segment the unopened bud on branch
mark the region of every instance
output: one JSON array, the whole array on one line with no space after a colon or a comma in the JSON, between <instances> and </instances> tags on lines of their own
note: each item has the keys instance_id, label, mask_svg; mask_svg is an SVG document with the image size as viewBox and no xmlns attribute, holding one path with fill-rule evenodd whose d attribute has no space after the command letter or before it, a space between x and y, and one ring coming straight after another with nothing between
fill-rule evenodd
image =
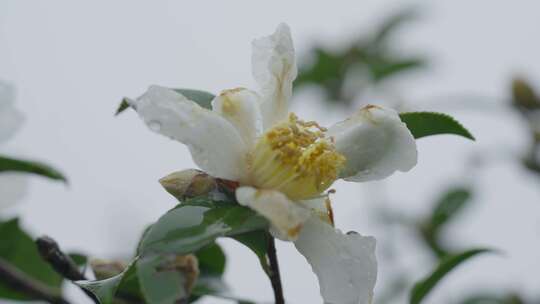
<instances>
[{"instance_id":1,"label":"unopened bud on branch","mask_svg":"<svg viewBox=\"0 0 540 304\"><path fill-rule=\"evenodd\" d=\"M512 86L512 103L516 106L523 109L530 110L536 109L540 109L540 101L535 93L533 89L530 85L525 79L517 77L513 79Z\"/></svg>"},{"instance_id":2,"label":"unopened bud on branch","mask_svg":"<svg viewBox=\"0 0 540 304\"><path fill-rule=\"evenodd\" d=\"M164 177L159 180L160 184L165 188L165 190L178 199L183 200L187 198L191 198L207 194L217 189L216 179L201 171L193 169L187 169L189 170L178 171L170 174Z\"/></svg>"}]
</instances>

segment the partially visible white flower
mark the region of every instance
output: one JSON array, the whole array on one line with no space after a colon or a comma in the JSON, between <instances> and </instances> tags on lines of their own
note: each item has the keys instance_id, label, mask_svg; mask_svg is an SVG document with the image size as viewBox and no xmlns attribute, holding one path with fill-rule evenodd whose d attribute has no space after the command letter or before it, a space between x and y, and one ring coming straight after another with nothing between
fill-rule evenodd
<instances>
[{"instance_id":1,"label":"partially visible white flower","mask_svg":"<svg viewBox=\"0 0 540 304\"><path fill-rule=\"evenodd\" d=\"M22 125L24 121L24 115L14 107L15 93L14 88L10 85L4 82L0 82L0 145L12 138ZM26 192L27 184L27 179L19 174L15 173L0 173L0 210L1 210L13 204L21 199Z\"/></svg>"},{"instance_id":2,"label":"partially visible white flower","mask_svg":"<svg viewBox=\"0 0 540 304\"><path fill-rule=\"evenodd\" d=\"M239 203L251 208L269 220L273 235L283 240L293 241L300 253L305 256L319 279L321 294L327 304L371 304L377 272L375 253L375 239L354 234L345 234L334 228L330 202L324 193L336 179L341 178L350 181L365 181L382 179L398 171L407 171L416 165L417 155L415 139L394 110L372 105L365 107L344 120L327 129L311 121L303 121L289 111L289 103L292 93L292 84L297 74L295 54L289 27L281 23L274 34L254 41L252 61L253 75L260 87L260 93L241 88L223 91L212 101L212 110L204 109L181 94L163 87L153 86L131 104L150 129L186 144L192 153L192 157L199 167L213 176L240 182L240 186L235 193Z\"/></svg>"},{"instance_id":3,"label":"partially visible white flower","mask_svg":"<svg viewBox=\"0 0 540 304\"><path fill-rule=\"evenodd\" d=\"M0 82L0 144L6 141L12 137L19 129L24 121L23 114L14 107L15 93L14 88L10 85L4 82Z\"/></svg>"},{"instance_id":4,"label":"partially visible white flower","mask_svg":"<svg viewBox=\"0 0 540 304\"><path fill-rule=\"evenodd\" d=\"M9 207L18 202L23 198L27 191L28 187L28 181L27 177L22 174L14 173L0 173L0 213L2 213L2 210Z\"/></svg>"}]
</instances>

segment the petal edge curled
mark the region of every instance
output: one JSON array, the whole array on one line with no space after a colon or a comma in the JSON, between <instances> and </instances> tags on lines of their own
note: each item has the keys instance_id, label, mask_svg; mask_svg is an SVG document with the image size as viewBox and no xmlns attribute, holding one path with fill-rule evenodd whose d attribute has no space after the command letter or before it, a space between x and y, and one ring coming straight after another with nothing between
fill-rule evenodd
<instances>
[{"instance_id":1,"label":"petal edge curled","mask_svg":"<svg viewBox=\"0 0 540 304\"><path fill-rule=\"evenodd\" d=\"M275 237L285 241L291 241L296 240L305 222L311 216L311 211L297 203L290 200L282 193L278 191L257 189L252 187L245 186L239 187L236 191L236 197L239 204L249 207L267 219L271 225L271 232Z\"/></svg>"},{"instance_id":2,"label":"petal edge curled","mask_svg":"<svg viewBox=\"0 0 540 304\"><path fill-rule=\"evenodd\" d=\"M196 164L207 173L216 177L233 180L241 180L245 172L245 160L247 149L240 135L232 124L217 113L208 110L201 107L194 102L189 100L184 96L170 89L158 86L151 86L148 91L131 103L141 118L151 130L187 145Z\"/></svg>"},{"instance_id":3,"label":"petal edge curled","mask_svg":"<svg viewBox=\"0 0 540 304\"><path fill-rule=\"evenodd\" d=\"M373 291L377 277L377 263L375 254L376 240L372 237L362 236L356 233L345 234L320 220L316 215L305 223L304 228L295 242L296 248L306 259L319 279L320 292L325 304L370 304L373 297Z\"/></svg>"},{"instance_id":4,"label":"petal edge curled","mask_svg":"<svg viewBox=\"0 0 540 304\"><path fill-rule=\"evenodd\" d=\"M15 91L13 87L9 84L4 82L0 82L0 143L8 140L19 130L22 125L24 121L24 115L14 107L13 103L15 99Z\"/></svg>"},{"instance_id":5,"label":"petal edge curled","mask_svg":"<svg viewBox=\"0 0 540 304\"><path fill-rule=\"evenodd\" d=\"M417 162L417 152L415 139L405 124L401 121L397 112L391 109L376 106L368 105L346 120L336 124L329 129L328 133L335 141L336 149L347 158L345 167L339 176L349 181L361 182L386 178L396 171L404 172L413 168Z\"/></svg>"},{"instance_id":6,"label":"petal edge curled","mask_svg":"<svg viewBox=\"0 0 540 304\"><path fill-rule=\"evenodd\" d=\"M261 88L262 98L263 98L261 106L265 130L277 122L286 119L288 113L289 101L292 95L292 84L297 75L297 69L295 57L295 52L289 27L283 23L277 27L275 32L271 35L254 40L252 44L252 72L253 76Z\"/></svg>"},{"instance_id":7,"label":"petal edge curled","mask_svg":"<svg viewBox=\"0 0 540 304\"><path fill-rule=\"evenodd\" d=\"M249 147L254 146L257 139L262 133L262 121L259 101L259 97L256 93L246 89L240 88L235 88L237 89L226 90L220 93L212 102L212 107L213 111L219 114L230 122L237 130L242 137L245 143Z\"/></svg>"}]
</instances>

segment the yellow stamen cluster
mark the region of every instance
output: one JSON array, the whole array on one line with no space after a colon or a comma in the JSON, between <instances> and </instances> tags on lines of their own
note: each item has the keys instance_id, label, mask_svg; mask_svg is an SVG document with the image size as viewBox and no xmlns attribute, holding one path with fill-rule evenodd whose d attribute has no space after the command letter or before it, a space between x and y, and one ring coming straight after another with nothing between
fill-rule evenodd
<instances>
[{"instance_id":1,"label":"yellow stamen cluster","mask_svg":"<svg viewBox=\"0 0 540 304\"><path fill-rule=\"evenodd\" d=\"M295 114L291 113L288 120L277 125L265 133L259 140L252 155L252 181L255 186L265 189L273 189L281 191L293 199L304 199L313 197L321 193L329 187L336 178L345 161L344 156L337 152L331 142L324 135L326 129L319 126L316 122L300 120Z\"/></svg>"}]
</instances>

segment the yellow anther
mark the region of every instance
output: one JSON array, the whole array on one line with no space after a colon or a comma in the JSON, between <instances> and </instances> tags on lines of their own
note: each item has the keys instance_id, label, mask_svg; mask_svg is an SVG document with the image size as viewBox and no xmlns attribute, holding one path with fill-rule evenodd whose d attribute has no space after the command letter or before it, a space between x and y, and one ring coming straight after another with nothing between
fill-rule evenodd
<instances>
[{"instance_id":1,"label":"yellow anther","mask_svg":"<svg viewBox=\"0 0 540 304\"><path fill-rule=\"evenodd\" d=\"M345 157L336 151L331 141L325 138L324 133L326 129L320 126L316 122L300 120L295 114L291 113L288 120L277 125L265 133L258 142L252 156L252 179L253 185L263 189L273 189L281 191L293 199L305 199L313 197L325 191L337 177L345 161Z\"/></svg>"}]
</instances>

